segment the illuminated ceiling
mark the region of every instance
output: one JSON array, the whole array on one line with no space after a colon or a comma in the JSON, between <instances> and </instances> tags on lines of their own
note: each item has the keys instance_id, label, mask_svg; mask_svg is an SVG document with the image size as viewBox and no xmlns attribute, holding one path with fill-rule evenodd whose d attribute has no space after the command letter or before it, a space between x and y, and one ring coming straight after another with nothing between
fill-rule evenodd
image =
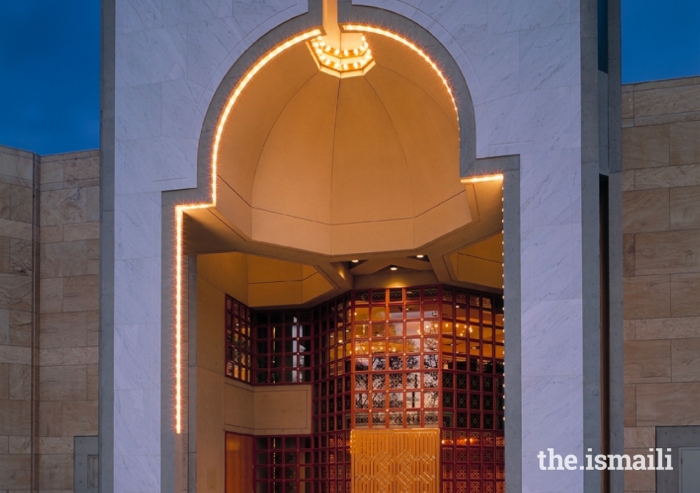
<instances>
[{"instance_id":1,"label":"illuminated ceiling","mask_svg":"<svg viewBox=\"0 0 700 493\"><path fill-rule=\"evenodd\" d=\"M236 233L227 222L211 210L195 210L188 212L185 218L184 250L188 254L237 252L260 257L257 261L262 269L269 262L268 273L279 258L311 268L325 278L328 283L312 297L303 296L303 301L298 304L311 306L321 300L330 298L348 289L384 286L402 286L441 283L497 291L502 288L502 193L500 180L463 184L470 210L475 211L470 223L418 249L388 252L377 252L359 255L345 255L331 256L288 248L278 245L252 242ZM277 306L267 297L255 302L255 306ZM425 255L428 261L416 259L416 255ZM281 279L266 279L268 283L285 281ZM392 265L398 266L396 271L389 270ZM251 284L248 289L262 289ZM361 260L356 264L352 263L353 259ZM282 305L292 305L283 301Z\"/></svg>"},{"instance_id":2,"label":"illuminated ceiling","mask_svg":"<svg viewBox=\"0 0 700 493\"><path fill-rule=\"evenodd\" d=\"M469 223L472 217L459 176L459 124L453 101L444 81L430 61L390 33L365 32L375 58L375 66L363 76L340 79L319 70L305 42L287 48L260 69L240 95L223 125L217 153L217 210L243 236L253 241L278 244L328 255L414 249Z\"/></svg>"},{"instance_id":3,"label":"illuminated ceiling","mask_svg":"<svg viewBox=\"0 0 700 493\"><path fill-rule=\"evenodd\" d=\"M461 250L498 235L501 230L501 182L492 180L462 183L459 174L459 124L455 103L443 74L419 48L395 34L366 26L350 27L364 35L373 57L371 70L347 78L321 70L309 46L319 36L312 32L300 35L269 52L247 73L234 91L217 131L213 156L215 176L214 205L185 210L183 251L192 254L235 252L312 266L329 283L321 297L330 297L343 290L378 282L395 285L440 283L474 285L460 273L473 256ZM500 281L493 271L481 277L480 287L500 289ZM429 262L414 263L416 254L428 254ZM348 263L353 257L367 261L362 268Z\"/></svg>"}]
</instances>

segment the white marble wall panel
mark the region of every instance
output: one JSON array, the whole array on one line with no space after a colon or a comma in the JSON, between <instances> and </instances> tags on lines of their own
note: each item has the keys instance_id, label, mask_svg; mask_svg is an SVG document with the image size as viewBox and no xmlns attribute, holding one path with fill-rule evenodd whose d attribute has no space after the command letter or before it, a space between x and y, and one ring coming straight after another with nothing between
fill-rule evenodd
<instances>
[{"instance_id":1,"label":"white marble wall panel","mask_svg":"<svg viewBox=\"0 0 700 493\"><path fill-rule=\"evenodd\" d=\"M578 147L579 138L573 131L578 123L571 120L577 112L571 102L571 93L577 89L570 86L565 86L532 91L521 92L488 103L490 128L483 131L489 133L489 147L501 151L508 147L519 154L535 151L545 151L553 149L570 149ZM479 124L477 119L477 129Z\"/></svg>"},{"instance_id":2,"label":"white marble wall panel","mask_svg":"<svg viewBox=\"0 0 700 493\"><path fill-rule=\"evenodd\" d=\"M529 161L521 172L521 215L540 217L540 225L547 226L566 224L574 224L580 222L581 212L581 192L579 186L581 182L581 170L576 167L576 163L580 162L580 151L570 148L551 151L528 153L523 160ZM569 170L563 173L558 171L563 169ZM551 207L554 202L558 207Z\"/></svg>"},{"instance_id":3,"label":"white marble wall panel","mask_svg":"<svg viewBox=\"0 0 700 493\"><path fill-rule=\"evenodd\" d=\"M495 33L500 33L526 30L569 23L578 21L571 16L577 11L578 2L567 0L489 0L489 10L490 32Z\"/></svg>"},{"instance_id":4,"label":"white marble wall panel","mask_svg":"<svg viewBox=\"0 0 700 493\"><path fill-rule=\"evenodd\" d=\"M161 490L153 488L160 484L160 463L157 456L119 455L115 454L114 463L115 474L114 481L114 491L131 492L155 492Z\"/></svg>"},{"instance_id":5,"label":"white marble wall panel","mask_svg":"<svg viewBox=\"0 0 700 493\"><path fill-rule=\"evenodd\" d=\"M508 153L510 142L514 153L522 152L521 142L534 140L530 134L523 138L522 132L537 133L538 149L548 149L552 136L540 136L543 130L553 134L556 142L562 139L555 134L568 133L576 140L579 134L573 129L536 122L536 126L527 126L533 122L533 112L538 119L555 119L571 121L571 112L578 112L569 102L561 103L573 91L563 91L565 87L573 88L578 95L580 88L578 77L579 51L578 1L572 0L550 1L505 0L464 2L455 0L412 2L397 0L357 0L355 4L373 6L395 11L426 27L450 52L462 70L473 99L477 123L477 157L485 157ZM555 143L552 147L569 147L570 139L563 143ZM547 88L555 89L553 93L537 92ZM509 130L517 126L515 133Z\"/></svg>"},{"instance_id":6,"label":"white marble wall panel","mask_svg":"<svg viewBox=\"0 0 700 493\"><path fill-rule=\"evenodd\" d=\"M561 24L553 26L522 31L519 35L519 59L520 65L529 69L520 72L520 91L528 91L569 86L572 82L571 77L574 71L574 67L579 64L578 60L571 58L569 48L573 41L578 41L578 36L574 36L575 28L572 24Z\"/></svg>"},{"instance_id":7,"label":"white marble wall panel","mask_svg":"<svg viewBox=\"0 0 700 493\"><path fill-rule=\"evenodd\" d=\"M426 26L448 49L462 69L475 105L478 157L517 153L521 158L521 217L522 417L522 449L523 492L577 492L583 490L582 473L540 471L536 453L551 447L565 455L583 453L583 403L582 250L581 115L579 2L570 0L497 0L469 2L439 1L360 0L364 4L395 10ZM432 16L432 26L421 20Z\"/></svg>"},{"instance_id":8,"label":"white marble wall panel","mask_svg":"<svg viewBox=\"0 0 700 493\"><path fill-rule=\"evenodd\" d=\"M552 138L549 142L555 149L521 154L521 305L522 453L523 491L540 492L583 491L583 473L576 471L557 472L540 470L537 454L550 448L563 455L574 454L581 458L584 452L583 407L583 267L581 152L573 143L560 147L568 139L576 141L575 130L558 134L563 138ZM569 120L567 128L579 129L579 122ZM570 118L577 118L577 111L570 110ZM544 143L533 143L533 147L545 147Z\"/></svg>"},{"instance_id":9,"label":"white marble wall panel","mask_svg":"<svg viewBox=\"0 0 700 493\"><path fill-rule=\"evenodd\" d=\"M160 492L160 469L161 465L160 448L160 396L158 390L114 390L114 492Z\"/></svg>"},{"instance_id":10,"label":"white marble wall panel","mask_svg":"<svg viewBox=\"0 0 700 493\"><path fill-rule=\"evenodd\" d=\"M117 99L118 105L116 109L117 119L115 123L118 132L123 136L123 140L127 141L156 138L162 135L162 85L158 83L147 83L131 86L126 86L117 89Z\"/></svg>"},{"instance_id":11,"label":"white marble wall panel","mask_svg":"<svg viewBox=\"0 0 700 493\"><path fill-rule=\"evenodd\" d=\"M155 29L151 29L116 35L116 57L120 62L120 69L116 70L115 81L117 88L184 78L186 70L187 34L187 25L177 25ZM117 107L121 102L117 99Z\"/></svg>"},{"instance_id":12,"label":"white marble wall panel","mask_svg":"<svg viewBox=\"0 0 700 493\"><path fill-rule=\"evenodd\" d=\"M161 375L160 278L160 257L142 258L116 259L115 263L114 382L114 491L159 491L160 471ZM114 237L129 235L136 238L137 228L124 228ZM150 225L157 231L155 224Z\"/></svg>"},{"instance_id":13,"label":"white marble wall panel","mask_svg":"<svg viewBox=\"0 0 700 493\"><path fill-rule=\"evenodd\" d=\"M151 226L161 220L160 197L159 191L146 193L123 196L121 203L121 213L115 219L115 257L121 260L152 258L159 258L161 250L161 241L160 232Z\"/></svg>"},{"instance_id":14,"label":"white marble wall panel","mask_svg":"<svg viewBox=\"0 0 700 493\"><path fill-rule=\"evenodd\" d=\"M151 330L150 326L145 324L135 325L122 324L115 333L114 348L115 360L121 362L119 372L114 375L115 385L121 392L151 390L155 395L160 387L160 360L156 358L144 358L144 353L150 348L159 348L161 336L159 332Z\"/></svg>"},{"instance_id":15,"label":"white marble wall panel","mask_svg":"<svg viewBox=\"0 0 700 493\"><path fill-rule=\"evenodd\" d=\"M161 17L164 25L188 25L194 22L229 17L233 16L233 2L230 0L167 0L167 4L164 0L161 10Z\"/></svg>"},{"instance_id":16,"label":"white marble wall panel","mask_svg":"<svg viewBox=\"0 0 700 493\"><path fill-rule=\"evenodd\" d=\"M191 140L168 137L159 137L150 139L124 140L116 144L116 152L123 157L123 162L133 163L133 167L127 172L115 174L115 186L117 194L132 195L156 191L162 191L181 188L190 188L195 186L196 182L187 159Z\"/></svg>"},{"instance_id":17,"label":"white marble wall panel","mask_svg":"<svg viewBox=\"0 0 700 493\"><path fill-rule=\"evenodd\" d=\"M189 146L197 145L192 139L194 122L198 120L198 101L205 92L205 87L189 79L182 79L173 81L162 82L162 98L169 103L162 108L161 118L162 132L170 138L183 139L189 139ZM190 161L188 153L187 160Z\"/></svg>"},{"instance_id":18,"label":"white marble wall panel","mask_svg":"<svg viewBox=\"0 0 700 493\"><path fill-rule=\"evenodd\" d=\"M512 48L518 45L519 33L508 33L493 35L488 33L488 29L484 26L484 34L479 36L477 42L473 44L473 53L468 56L481 68L480 78L485 88L482 106L486 103L504 98L518 93L520 84L520 73L519 69L520 61L520 54ZM463 38L469 39L469 27L465 33L457 32L456 37L461 44Z\"/></svg>"},{"instance_id":19,"label":"white marble wall panel","mask_svg":"<svg viewBox=\"0 0 700 493\"><path fill-rule=\"evenodd\" d=\"M154 419L154 415L160 415L160 397L156 392L139 389L137 390L122 390L115 392L115 428L119 428L121 439L115 445L115 456L142 456L146 461L150 461L149 457L158 457L160 453L159 426L159 420ZM139 420L140 426L132 426L133 419ZM134 491L145 491L141 488ZM128 412L117 412L123 410Z\"/></svg>"},{"instance_id":20,"label":"white marble wall panel","mask_svg":"<svg viewBox=\"0 0 700 493\"><path fill-rule=\"evenodd\" d=\"M547 448L553 448L555 453L563 455L573 454L581 458L583 454L583 435L582 431L583 415L583 377L579 375L565 375L553 374L541 376L523 375L522 374L522 492L527 493L566 493L583 491L583 473L579 471L540 471L537 455L541 450L547 453Z\"/></svg>"},{"instance_id":21,"label":"white marble wall panel","mask_svg":"<svg viewBox=\"0 0 700 493\"><path fill-rule=\"evenodd\" d=\"M245 27L241 27L235 18L229 17L224 19L217 19L193 23L188 26L188 36L189 40L187 56L188 80L195 82L203 88L209 85L216 69L222 64L214 65L213 60L221 61L225 60L232 46L237 46L245 37L247 33ZM227 71L230 66L225 68Z\"/></svg>"},{"instance_id":22,"label":"white marble wall panel","mask_svg":"<svg viewBox=\"0 0 700 493\"><path fill-rule=\"evenodd\" d=\"M260 0L256 1L248 0L233 0L234 8L234 16L252 27L261 25L272 19L287 10L292 9L298 14L307 10L307 6L302 2L298 2L295 0Z\"/></svg>"},{"instance_id":23,"label":"white marble wall panel","mask_svg":"<svg viewBox=\"0 0 700 493\"><path fill-rule=\"evenodd\" d=\"M121 0L117 5L115 19L115 31L117 35L139 31L155 29L162 26L161 19L161 0Z\"/></svg>"},{"instance_id":24,"label":"white marble wall panel","mask_svg":"<svg viewBox=\"0 0 700 493\"><path fill-rule=\"evenodd\" d=\"M571 493L582 491L581 473L540 472L536 466L536 452L552 447L567 453L582 454L583 435L582 316L581 157L579 0L359 0L354 3L384 8L412 19L432 33L454 57L466 79L475 107L478 158L516 153L521 156L523 460L523 492L564 491ZM117 0L116 4L115 279L115 491L160 491L161 370L160 361L161 296L171 296L161 292L161 219L160 191L196 187L196 154L205 113L216 88L238 57L266 32L308 9L306 0Z\"/></svg>"},{"instance_id":25,"label":"white marble wall panel","mask_svg":"<svg viewBox=\"0 0 700 493\"><path fill-rule=\"evenodd\" d=\"M545 301L531 301L523 302L523 313L522 324L525 329L522 333L522 344L526 347L528 352L523 354L522 372L527 374L540 376L576 374L578 368L582 363L582 353L571 345L571 341L580 336L580 329L576 326L581 323L581 299L554 299ZM541 336L541 330L546 330L550 336L543 340Z\"/></svg>"},{"instance_id":26,"label":"white marble wall panel","mask_svg":"<svg viewBox=\"0 0 700 493\"><path fill-rule=\"evenodd\" d=\"M134 258L130 259L116 259L115 264L115 331L123 325L130 326L136 324L147 326L151 324L158 324L147 330L160 331L160 303L161 299L160 290L160 258ZM143 355L158 359L159 347L143 348Z\"/></svg>"},{"instance_id":27,"label":"white marble wall panel","mask_svg":"<svg viewBox=\"0 0 700 493\"><path fill-rule=\"evenodd\" d=\"M216 52L216 62L209 65L207 73L209 77L203 91L197 101L197 108L191 129L192 141L188 156L196 157L199 134L212 97L226 74L238 58L257 40L272 29L286 21L307 11L307 3L303 0L269 1L259 2L259 7L265 9L270 13L271 17L256 15L246 18L246 13L255 9L255 1L237 1L234 10L234 19L221 23L209 23L213 33L202 32L197 46L193 45L191 49L193 53L199 50L198 55L204 59L212 52ZM217 40L212 42L212 46L208 46L202 43L202 37L210 37L213 35ZM238 33L243 36L235 45L230 44ZM236 24L241 31L235 30Z\"/></svg>"},{"instance_id":28,"label":"white marble wall panel","mask_svg":"<svg viewBox=\"0 0 700 493\"><path fill-rule=\"evenodd\" d=\"M196 187L196 155L203 118L215 89L235 60L260 36L279 24L305 11L307 5L294 0L276 1L190 0L118 0L116 6L115 159L114 394L114 490L118 492L155 492L161 490L161 395L163 391L161 343L161 191Z\"/></svg>"},{"instance_id":29,"label":"white marble wall panel","mask_svg":"<svg viewBox=\"0 0 700 493\"><path fill-rule=\"evenodd\" d=\"M580 226L575 224L569 225L539 226L531 226L524 231L521 238L522 278L527 280L522 283L531 289L523 288L522 297L523 301L567 300L577 296L581 297L581 277L582 273L581 262L575 260L575 255L581 253L581 243ZM549 333L545 331L541 333L543 339L547 339ZM577 340L572 340L571 344L577 344Z\"/></svg>"}]
</instances>

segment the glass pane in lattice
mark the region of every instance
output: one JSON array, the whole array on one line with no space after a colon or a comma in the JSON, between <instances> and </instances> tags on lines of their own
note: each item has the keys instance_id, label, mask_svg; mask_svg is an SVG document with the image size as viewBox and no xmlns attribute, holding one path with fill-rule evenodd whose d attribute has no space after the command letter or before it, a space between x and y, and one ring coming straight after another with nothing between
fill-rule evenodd
<instances>
[{"instance_id":1,"label":"glass pane in lattice","mask_svg":"<svg viewBox=\"0 0 700 493\"><path fill-rule=\"evenodd\" d=\"M398 373L400 374L390 374L389 377L389 388L392 389L398 389L403 388L403 374Z\"/></svg>"},{"instance_id":2,"label":"glass pane in lattice","mask_svg":"<svg viewBox=\"0 0 700 493\"><path fill-rule=\"evenodd\" d=\"M386 413L380 412L376 412L372 413L372 426L375 427L384 427L386 424Z\"/></svg>"},{"instance_id":3,"label":"glass pane in lattice","mask_svg":"<svg viewBox=\"0 0 700 493\"><path fill-rule=\"evenodd\" d=\"M407 391L405 395L406 408L417 408L421 407L421 391Z\"/></svg>"},{"instance_id":4,"label":"glass pane in lattice","mask_svg":"<svg viewBox=\"0 0 700 493\"><path fill-rule=\"evenodd\" d=\"M404 424L403 419L403 413L401 412L390 412L389 415L389 423L390 427L395 428L403 428Z\"/></svg>"},{"instance_id":5,"label":"glass pane in lattice","mask_svg":"<svg viewBox=\"0 0 700 493\"><path fill-rule=\"evenodd\" d=\"M386 389L386 376L383 374L374 374L376 375L372 375L372 386L374 390L382 390Z\"/></svg>"},{"instance_id":6,"label":"glass pane in lattice","mask_svg":"<svg viewBox=\"0 0 700 493\"><path fill-rule=\"evenodd\" d=\"M434 408L438 407L439 400L438 397L438 392L425 392L424 395L424 404L426 408Z\"/></svg>"},{"instance_id":7,"label":"glass pane in lattice","mask_svg":"<svg viewBox=\"0 0 700 493\"><path fill-rule=\"evenodd\" d=\"M416 411L407 411L406 414L406 420L407 426L415 427L416 426L420 426L420 412Z\"/></svg>"},{"instance_id":8,"label":"glass pane in lattice","mask_svg":"<svg viewBox=\"0 0 700 493\"><path fill-rule=\"evenodd\" d=\"M382 393L376 393L372 395L372 407L375 409L385 409L386 407L386 394Z\"/></svg>"},{"instance_id":9,"label":"glass pane in lattice","mask_svg":"<svg viewBox=\"0 0 700 493\"><path fill-rule=\"evenodd\" d=\"M389 394L389 407L392 408L403 408L403 393L401 392L394 392Z\"/></svg>"}]
</instances>

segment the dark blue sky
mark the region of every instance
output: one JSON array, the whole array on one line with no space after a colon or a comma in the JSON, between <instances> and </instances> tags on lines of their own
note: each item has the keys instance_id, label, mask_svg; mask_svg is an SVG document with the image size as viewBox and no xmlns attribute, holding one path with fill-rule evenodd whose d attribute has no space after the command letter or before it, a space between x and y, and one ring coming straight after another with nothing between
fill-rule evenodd
<instances>
[{"instance_id":1,"label":"dark blue sky","mask_svg":"<svg viewBox=\"0 0 700 493\"><path fill-rule=\"evenodd\" d=\"M99 143L100 27L100 0L0 0L0 144L46 154L84 149L97 148Z\"/></svg>"},{"instance_id":2,"label":"dark blue sky","mask_svg":"<svg viewBox=\"0 0 700 493\"><path fill-rule=\"evenodd\" d=\"M622 44L623 82L637 82L700 75L700 0L622 0Z\"/></svg>"},{"instance_id":3,"label":"dark blue sky","mask_svg":"<svg viewBox=\"0 0 700 493\"><path fill-rule=\"evenodd\" d=\"M42 154L97 148L99 144L99 89L100 21L99 0L0 0L0 144L29 150ZM700 0L622 0L623 23L623 82L634 82L700 75Z\"/></svg>"}]
</instances>

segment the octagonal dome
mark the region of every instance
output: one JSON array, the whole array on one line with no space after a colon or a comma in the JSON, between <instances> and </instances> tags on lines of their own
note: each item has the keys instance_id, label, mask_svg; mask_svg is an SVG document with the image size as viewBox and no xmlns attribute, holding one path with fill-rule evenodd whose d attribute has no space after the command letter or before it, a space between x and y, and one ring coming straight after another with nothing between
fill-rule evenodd
<instances>
[{"instance_id":1,"label":"octagonal dome","mask_svg":"<svg viewBox=\"0 0 700 493\"><path fill-rule=\"evenodd\" d=\"M281 52L259 70L241 92L224 123L218 153L218 208L241 233L253 240L272 243L333 255L379 251L414 249L469 223L471 218L465 192L459 178L459 124L453 100L439 72L426 58L398 38L376 33L366 34L377 64L363 76L340 79L319 70L306 43L300 42Z\"/></svg>"}]
</instances>

